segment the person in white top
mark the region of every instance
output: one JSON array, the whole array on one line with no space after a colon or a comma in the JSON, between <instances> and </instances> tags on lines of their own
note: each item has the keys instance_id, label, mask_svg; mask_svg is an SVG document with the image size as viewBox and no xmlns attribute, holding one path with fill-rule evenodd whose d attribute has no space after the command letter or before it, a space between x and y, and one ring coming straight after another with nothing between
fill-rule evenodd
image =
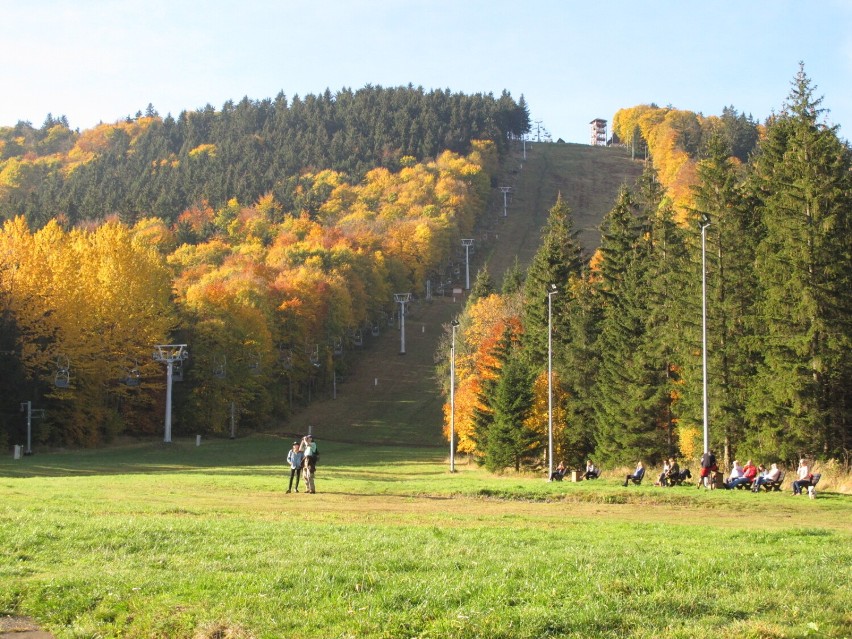
<instances>
[{"instance_id":1,"label":"person in white top","mask_svg":"<svg viewBox=\"0 0 852 639\"><path fill-rule=\"evenodd\" d=\"M798 495L802 493L802 488L806 488L811 486L811 480L812 476L810 472L810 469L805 459L801 459L797 471L797 480L793 482L792 486L794 495Z\"/></svg>"},{"instance_id":2,"label":"person in white top","mask_svg":"<svg viewBox=\"0 0 852 639\"><path fill-rule=\"evenodd\" d=\"M780 476L781 472L776 463L772 463L769 471L766 471L759 476L755 481L752 490L754 492L758 492L761 486L769 483L776 482Z\"/></svg>"}]
</instances>

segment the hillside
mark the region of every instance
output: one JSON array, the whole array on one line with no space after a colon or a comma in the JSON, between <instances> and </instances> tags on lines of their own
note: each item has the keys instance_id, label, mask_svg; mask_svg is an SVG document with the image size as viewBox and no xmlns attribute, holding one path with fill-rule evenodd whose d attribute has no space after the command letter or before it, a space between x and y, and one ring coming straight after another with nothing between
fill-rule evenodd
<instances>
[{"instance_id":1,"label":"hillside","mask_svg":"<svg viewBox=\"0 0 852 639\"><path fill-rule=\"evenodd\" d=\"M281 427L281 431L293 435L306 432L310 426L319 439L373 443L437 446L443 445L440 434L442 399L434 375L434 355L445 325L463 309L464 298L434 297L433 302L413 304L406 317L406 355L400 355L400 335L397 328L383 327L379 338L368 337L363 352L353 353L352 371L346 380L337 380L337 399L329 397L316 401ZM612 205L619 187L625 182L631 183L643 172L641 163L630 160L625 150L572 144L527 144L526 162L520 148L514 149L505 164L505 171L498 186L511 186L507 217L503 217L503 193L494 188L491 207L471 258L471 282L481 264L486 263L495 282L499 287L504 271L518 258L523 266L527 265L538 247L541 228L559 192L575 213L575 223L584 246L592 250L598 244L598 223ZM464 265L455 286L464 288Z\"/></svg>"}]
</instances>

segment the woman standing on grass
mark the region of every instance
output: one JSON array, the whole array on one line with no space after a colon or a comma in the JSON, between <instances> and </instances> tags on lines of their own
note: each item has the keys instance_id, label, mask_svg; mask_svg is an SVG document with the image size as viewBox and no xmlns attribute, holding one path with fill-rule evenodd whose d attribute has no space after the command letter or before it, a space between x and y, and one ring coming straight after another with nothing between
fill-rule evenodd
<instances>
[{"instance_id":1,"label":"woman standing on grass","mask_svg":"<svg viewBox=\"0 0 852 639\"><path fill-rule=\"evenodd\" d=\"M299 483L301 475L302 465L304 456L300 449L300 443L294 440L291 450L288 451L287 460L290 466L290 477L288 490L286 492L290 494L293 488L294 479L295 477L295 492L299 493Z\"/></svg>"}]
</instances>

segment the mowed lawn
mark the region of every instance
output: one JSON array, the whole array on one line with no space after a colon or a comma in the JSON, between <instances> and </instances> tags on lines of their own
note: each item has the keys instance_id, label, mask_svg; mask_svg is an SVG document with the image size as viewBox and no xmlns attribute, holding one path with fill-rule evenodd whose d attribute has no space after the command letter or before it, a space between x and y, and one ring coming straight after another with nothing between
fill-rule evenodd
<instances>
[{"instance_id":1,"label":"mowed lawn","mask_svg":"<svg viewBox=\"0 0 852 639\"><path fill-rule=\"evenodd\" d=\"M346 445L322 442L316 494L287 494L282 460L291 440L267 434L235 440L177 441L172 445L142 444L109 450L46 454L0 462L0 615L29 615L57 637L168 637L172 638L327 637L536 637L848 637L852 626L852 500L846 495L821 493L815 501L785 493L760 494L646 486L623 488L616 477L575 484L510 474L497 478L459 459L457 474L449 474L445 452L441 449Z\"/></svg>"}]
</instances>

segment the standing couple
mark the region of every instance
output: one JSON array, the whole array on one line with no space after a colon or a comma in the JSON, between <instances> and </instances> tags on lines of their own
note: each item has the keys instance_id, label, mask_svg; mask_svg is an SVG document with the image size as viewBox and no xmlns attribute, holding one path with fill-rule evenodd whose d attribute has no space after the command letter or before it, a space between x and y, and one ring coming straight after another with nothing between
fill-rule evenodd
<instances>
[{"instance_id":1,"label":"standing couple","mask_svg":"<svg viewBox=\"0 0 852 639\"><path fill-rule=\"evenodd\" d=\"M315 471L317 455L317 448L316 444L313 440L312 435L308 434L302 438L301 442L294 441L291 449L288 453L287 458L291 470L289 486L286 492L290 493L293 489L294 477L295 479L295 492L299 493L299 483L301 475L304 475L305 484L307 493L315 493L314 475Z\"/></svg>"}]
</instances>

